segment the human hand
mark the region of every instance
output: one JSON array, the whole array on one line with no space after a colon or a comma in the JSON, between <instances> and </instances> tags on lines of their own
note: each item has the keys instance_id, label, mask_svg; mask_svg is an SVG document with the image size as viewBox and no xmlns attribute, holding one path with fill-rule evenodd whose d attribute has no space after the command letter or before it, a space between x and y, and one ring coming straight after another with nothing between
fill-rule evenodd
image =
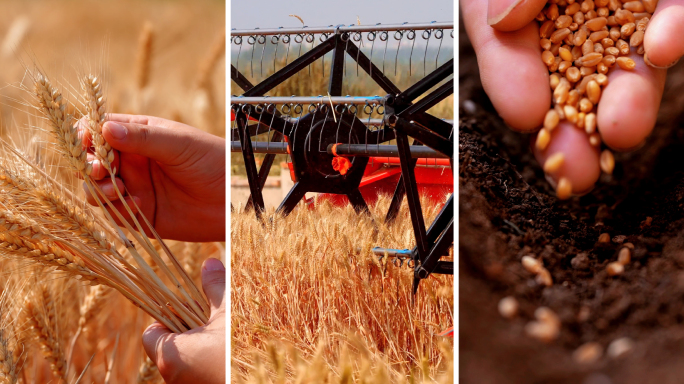
<instances>
[{"instance_id":1,"label":"human hand","mask_svg":"<svg viewBox=\"0 0 684 384\"><path fill-rule=\"evenodd\" d=\"M549 71L541 59L539 28L535 18L546 4L546 0L491 0L487 1L465 0L461 2L466 30L476 52L483 86L500 115L512 129L522 132L534 132L541 128L545 115L551 104L551 90L549 86ZM684 0L661 0L648 26L644 40L645 58L649 65L636 53L629 55L637 64L633 71L626 71L616 67L609 72L609 82L602 94L597 113L597 127L603 142L610 148L623 151L638 147L650 133L654 127L664 86L666 67L671 66L684 52ZM551 132L551 142L544 151L535 150L535 156L542 165L550 155L561 152L567 161L551 177L557 182L562 176L570 180L573 193L580 194L590 190L600 175L599 160L599 149L589 143L588 136L569 123L563 123Z\"/></svg>"},{"instance_id":2,"label":"human hand","mask_svg":"<svg viewBox=\"0 0 684 384\"><path fill-rule=\"evenodd\" d=\"M182 383L202 383L206 384L225 383L225 339L226 335L225 302L225 268L219 260L211 258L205 261L202 267L202 282L203 288L211 307L211 315L206 325L180 334L175 334L159 322L155 322L146 329L143 335L143 345L147 354L156 365L165 382L169 384Z\"/></svg>"},{"instance_id":3,"label":"human hand","mask_svg":"<svg viewBox=\"0 0 684 384\"><path fill-rule=\"evenodd\" d=\"M187 125L156 117L124 114L109 114L107 122L103 125L103 136L115 151L113 166L116 170L116 183L135 215L140 216L131 202L132 199L162 238L194 242L221 241L225 239L225 139L207 133ZM124 217L129 217L117 195L108 172L90 153L87 159L94 164L91 176L99 185L105 195ZM88 203L95 205L96 201L85 187ZM85 145L89 145L89 138L86 134ZM124 187L129 194L124 194Z\"/></svg>"}]
</instances>

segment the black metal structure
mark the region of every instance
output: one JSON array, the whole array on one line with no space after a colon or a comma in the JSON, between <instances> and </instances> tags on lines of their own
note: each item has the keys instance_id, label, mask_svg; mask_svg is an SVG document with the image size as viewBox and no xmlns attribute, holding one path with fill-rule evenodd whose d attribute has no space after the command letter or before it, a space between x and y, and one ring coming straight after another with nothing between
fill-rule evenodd
<instances>
[{"instance_id":1,"label":"black metal structure","mask_svg":"<svg viewBox=\"0 0 684 384\"><path fill-rule=\"evenodd\" d=\"M368 32L368 39L387 41L390 31L394 31L395 39L400 40L406 34L408 40L414 40L418 31L428 40L433 34L439 39L443 39L445 30L453 29L453 23L407 24L395 26L341 26L316 28L233 31L231 40L240 45L244 36L252 46L270 36L273 43L282 40L314 41L315 33L320 33L321 43L253 86L236 66L231 66L231 78L245 93L230 100L237 126L230 133L240 140L231 143L231 150L242 152L251 194L248 205L260 217L264 209L262 190L276 153L290 154L296 182L277 210L284 214L291 212L307 192L345 194L358 213L369 210L358 188L370 156L379 154L399 156L401 175L386 217L387 222L395 219L403 198L407 198L416 244L414 249L391 253L397 257L410 259L414 272L413 293L418 289L419 282L433 273L453 274L453 262L440 260L453 244L453 196L451 196L429 228L425 226L414 170L418 157L448 158L453 165L453 124L430 115L426 111L453 93L453 81L447 81L454 73L453 57L404 91L400 90L361 50L358 44L362 32ZM329 67L328 95L315 97L269 97L265 95L275 87L331 52L332 60ZM345 75L345 55L349 58L388 94L382 97L342 97L342 88ZM347 173L341 174L332 165L335 155L334 146L351 161ZM270 131L276 132L268 142L252 142L252 137ZM254 157L255 150L266 155L258 171ZM370 124L372 112L384 115L381 121ZM360 109L369 115L368 123L358 117ZM379 247L375 252L381 255L388 254L388 250ZM396 145L384 144L391 140L396 140ZM275 104L284 104L279 112ZM287 116L293 112L298 118Z\"/></svg>"}]
</instances>

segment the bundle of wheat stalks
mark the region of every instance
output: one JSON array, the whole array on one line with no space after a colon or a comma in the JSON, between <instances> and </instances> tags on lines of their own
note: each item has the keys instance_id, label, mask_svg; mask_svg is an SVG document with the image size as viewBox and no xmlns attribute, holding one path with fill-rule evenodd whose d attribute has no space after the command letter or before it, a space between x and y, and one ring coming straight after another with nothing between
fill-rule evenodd
<instances>
[{"instance_id":1,"label":"bundle of wheat stalks","mask_svg":"<svg viewBox=\"0 0 684 384\"><path fill-rule=\"evenodd\" d=\"M231 323L233 382L262 383L350 383L453 382L452 340L435 334L453 325L453 276L435 275L422 282L413 304L411 291L412 269L396 266L387 257L380 260L370 253L374 246L405 248L415 242L406 204L402 207L399 218L389 226L381 224L391 199L383 197L371 208L372 216L357 215L351 207L339 208L324 202L311 211L302 206L285 218L269 211L263 223L255 218L253 212L237 210L231 216ZM431 222L440 208L424 201L426 222Z\"/></svg>"},{"instance_id":2,"label":"bundle of wheat stalks","mask_svg":"<svg viewBox=\"0 0 684 384\"><path fill-rule=\"evenodd\" d=\"M202 326L207 321L209 312L207 301L197 286L199 245L185 247L186 258L179 260L146 219L130 200L124 200L125 190L115 189L126 212L119 212L105 196L90 175L93 167L87 161L87 150L83 144L83 134L86 129L91 139L94 154L114 180L116 170L113 166L114 151L102 136L102 127L106 119L106 103L102 83L98 77L90 74L81 76L80 106L69 105L65 95L39 70L28 75L31 83L22 87L32 95L30 104L44 122L26 130L36 148L24 148L0 138L0 252L5 279L0 284L0 383L47 382L53 379L41 373L40 362L29 352L34 345L41 349L57 382L76 382L80 373L88 373L89 358L102 349L93 337L94 322L107 301L111 303L110 292L117 291L131 303L176 333ZM133 329L126 329L127 319L117 320L123 334L138 337L150 319L142 319L131 306L121 314L128 314L135 319ZM73 179L73 172L81 178L101 209L94 209L86 204ZM154 382L154 365L148 360L142 364L139 382ZM105 382L112 380L112 364L119 363L115 356L118 334L111 356L105 362ZM50 144L44 145L40 133L50 132ZM138 340L133 346L136 358L140 358L140 344ZM74 351L84 345L82 353Z\"/></svg>"}]
</instances>

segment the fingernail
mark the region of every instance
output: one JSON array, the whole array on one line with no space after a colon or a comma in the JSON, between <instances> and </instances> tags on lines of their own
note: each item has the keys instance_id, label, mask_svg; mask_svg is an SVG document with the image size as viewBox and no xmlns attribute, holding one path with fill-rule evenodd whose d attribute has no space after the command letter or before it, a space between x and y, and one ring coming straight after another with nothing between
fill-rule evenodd
<instances>
[{"instance_id":1,"label":"fingernail","mask_svg":"<svg viewBox=\"0 0 684 384\"><path fill-rule=\"evenodd\" d=\"M215 258L208 258L204 263L202 268L206 271L225 271L225 267L221 261Z\"/></svg>"},{"instance_id":2,"label":"fingernail","mask_svg":"<svg viewBox=\"0 0 684 384\"><path fill-rule=\"evenodd\" d=\"M648 59L648 55L647 52L645 52L643 58L644 58L644 62L649 66L653 68L660 69L667 69L672 67L678 63L679 61L679 59L676 60L670 64L665 66L659 66L655 65Z\"/></svg>"},{"instance_id":3,"label":"fingernail","mask_svg":"<svg viewBox=\"0 0 684 384\"><path fill-rule=\"evenodd\" d=\"M117 140L121 140L125 138L127 134L127 130L126 127L118 123L109 121L105 124L107 129L112 137Z\"/></svg>"},{"instance_id":4,"label":"fingernail","mask_svg":"<svg viewBox=\"0 0 684 384\"><path fill-rule=\"evenodd\" d=\"M488 3L488 25L494 25L498 23L502 20L518 5L523 1L521 0L501 0L497 1L491 0Z\"/></svg>"}]
</instances>

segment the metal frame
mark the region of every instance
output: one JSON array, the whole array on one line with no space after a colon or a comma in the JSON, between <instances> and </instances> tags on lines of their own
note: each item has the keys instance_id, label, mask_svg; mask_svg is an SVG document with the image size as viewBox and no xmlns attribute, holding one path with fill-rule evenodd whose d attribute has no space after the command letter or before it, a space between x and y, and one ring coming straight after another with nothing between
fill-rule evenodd
<instances>
[{"instance_id":1,"label":"metal frame","mask_svg":"<svg viewBox=\"0 0 684 384\"><path fill-rule=\"evenodd\" d=\"M359 48L349 36L350 32L387 30L453 29L453 23L432 23L423 24L406 24L390 26L338 26L334 27L232 31L233 36L304 34L332 34L315 47L256 85L252 85L235 67L231 66L231 78L246 92L231 99L237 120L237 132L240 139L239 149L243 153L251 195L247 207L254 207L258 218L265 209L261 190L277 153L290 152L297 182L277 209L283 214L289 214L308 191L345 194L358 213L369 211L358 187L369 157L382 153L400 157L401 173L385 221L390 222L395 219L404 196L407 198L416 244L415 248L407 253L413 261L414 275L413 293L417 290L420 281L433 273L453 274L453 262L440 260L448 251L453 242L453 194L429 228L425 227L414 171L418 157L449 158L453 167L453 124L430 115L426 111L453 93L453 80L437 86L454 73L453 59L442 65L403 92L386 77ZM363 132L367 137L384 142L396 139L397 145L368 146L351 143L339 144L339 155L352 156L352 166L346 177L324 179L325 183L309 168L311 161L303 157L305 151L300 143L307 138L297 128L300 123L315 125L322 135L327 128L328 120L318 120L310 113L295 119L279 115L275 104L301 105L305 103L315 104L322 110L338 105L382 105L384 109L383 128L372 131L352 115L339 115L339 124L346 124L351 132ZM329 96L267 97L266 93L331 51L333 56L330 68L328 88ZM345 97L341 95L344 73L344 58L346 52L388 95L381 97ZM252 143L251 136L264 132L269 128L277 132L269 143ZM254 159L255 146L259 152L267 154L258 173ZM332 143L327 143L324 155L332 154ZM259 123L248 125L248 117L258 119ZM275 143L285 136L287 143ZM231 143L231 148L237 149L237 143ZM409 136L414 139L413 145L409 144Z\"/></svg>"}]
</instances>

